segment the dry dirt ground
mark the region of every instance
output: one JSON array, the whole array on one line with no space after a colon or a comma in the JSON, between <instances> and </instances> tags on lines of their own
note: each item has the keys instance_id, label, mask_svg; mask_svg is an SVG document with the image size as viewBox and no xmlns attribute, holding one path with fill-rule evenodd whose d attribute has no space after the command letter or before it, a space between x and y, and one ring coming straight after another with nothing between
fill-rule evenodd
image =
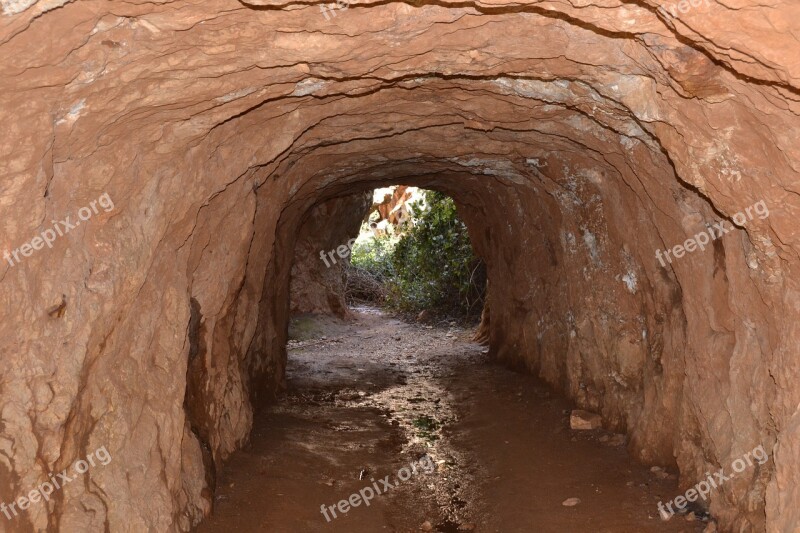
<instances>
[{"instance_id":1,"label":"dry dirt ground","mask_svg":"<svg viewBox=\"0 0 800 533\"><path fill-rule=\"evenodd\" d=\"M256 420L250 446L234 455L219 476L213 515L197 529L201 532L266 531L275 533L457 531L494 532L698 532L708 525L679 515L664 523L658 517L657 502L671 500L680 493L675 478L635 463L611 434L601 430L585 432L569 430L570 404L530 375L517 373L489 361L482 346L469 342L470 332L444 323L439 328L407 323L361 307L346 321L309 317L294 320L290 333L287 391ZM369 487L382 493L369 501L343 511L336 504ZM581 499L575 507L561 505L568 498Z\"/></svg>"}]
</instances>

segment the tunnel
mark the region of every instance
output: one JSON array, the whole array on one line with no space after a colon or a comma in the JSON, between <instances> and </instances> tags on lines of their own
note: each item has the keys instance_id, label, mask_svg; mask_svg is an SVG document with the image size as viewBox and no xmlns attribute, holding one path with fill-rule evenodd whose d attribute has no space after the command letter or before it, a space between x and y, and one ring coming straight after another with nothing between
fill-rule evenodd
<instances>
[{"instance_id":1,"label":"tunnel","mask_svg":"<svg viewBox=\"0 0 800 533\"><path fill-rule=\"evenodd\" d=\"M708 507L721 531L800 531L800 360L798 356L798 176L800 157L799 5L791 1L634 0L487 2L354 0L338 4L278 0L138 1L1 0L0 55L3 88L0 199L0 354L0 502L15 502L101 448L112 460L0 519L0 531L190 531L212 514L216 479L234 453L248 445L259 410L273 401L284 385L293 275L332 314L345 312L339 296L315 292L313 269L297 270L295 255L345 241L360 219L365 190L399 184L438 190L453 198L487 269L489 287L483 319L490 360L541 380L577 407L601 415L604 428L626 435L631 461L676 470L682 491L760 445L770 458L709 494Z\"/></svg>"}]
</instances>

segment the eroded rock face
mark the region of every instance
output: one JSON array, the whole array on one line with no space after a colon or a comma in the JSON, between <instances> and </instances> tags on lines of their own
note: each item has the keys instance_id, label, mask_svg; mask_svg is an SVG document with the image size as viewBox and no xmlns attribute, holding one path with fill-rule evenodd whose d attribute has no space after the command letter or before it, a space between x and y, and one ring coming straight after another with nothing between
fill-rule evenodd
<instances>
[{"instance_id":1,"label":"eroded rock face","mask_svg":"<svg viewBox=\"0 0 800 533\"><path fill-rule=\"evenodd\" d=\"M353 243L359 232L361 224L372 203L371 190L360 194L330 200L311 209L306 219L300 226L297 232L294 261L291 273L290 300L292 314L311 313L323 313L344 317L347 311L345 299L345 277L344 266L349 259Z\"/></svg>"},{"instance_id":2,"label":"eroded rock face","mask_svg":"<svg viewBox=\"0 0 800 533\"><path fill-rule=\"evenodd\" d=\"M490 274L490 352L498 359L536 372L630 438L630 451L645 462L678 465L686 487L762 444L771 457L712 492L710 506L723 530L790 531L800 523L800 360L798 353L797 179L800 124L797 2L740 0L734 8L709 0L673 17L653 3L531 1L523 4L421 5L357 2L327 18L316 5L270 3L266 10L232 0L195 3L4 1L0 24L1 118L6 133L0 142L0 253L10 250L0 268L0 355L0 501L10 502L102 445L114 459L10 521L0 520L0 530L186 530L209 512L214 470L247 439L255 406L279 388L283 375L291 266L300 228L314 204L392 182L441 189L455 198ZM674 247L722 219L731 228L736 214L763 201L770 215L752 217L701 249L660 264L654 252ZM80 213L107 192L115 207Z\"/></svg>"}]
</instances>

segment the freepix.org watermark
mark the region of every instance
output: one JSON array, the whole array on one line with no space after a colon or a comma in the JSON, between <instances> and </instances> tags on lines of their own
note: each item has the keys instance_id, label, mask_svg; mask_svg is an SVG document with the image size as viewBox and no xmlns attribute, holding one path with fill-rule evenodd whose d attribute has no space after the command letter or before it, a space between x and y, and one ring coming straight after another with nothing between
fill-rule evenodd
<instances>
[{"instance_id":1,"label":"freepix.org watermark","mask_svg":"<svg viewBox=\"0 0 800 533\"><path fill-rule=\"evenodd\" d=\"M749 467L754 466L753 459L761 466L768 461L769 457L763 446L759 446L734 461L731 465L732 473L726 475L723 467L713 474L706 472L707 477L689 489L683 494L666 503L658 502L658 509L662 520L668 520L675 514L685 510L689 502L695 502L699 497L705 501L710 493L728 480L734 478L736 474L744 472ZM673 504L677 509L673 509Z\"/></svg>"},{"instance_id":2,"label":"freepix.org watermark","mask_svg":"<svg viewBox=\"0 0 800 533\"><path fill-rule=\"evenodd\" d=\"M83 207L77 211L77 219L73 222L70 216L65 217L63 221L52 221L53 227L45 230L38 236L34 237L31 241L25 243L12 251L6 250L2 257L12 266L18 264L26 257L30 257L34 252L42 249L46 244L48 248L52 248L54 243L57 238L62 236L79 226L83 222L88 221L94 215L99 214L98 205L105 213L113 210L115 206L113 201L108 193L105 193L96 200L90 202L88 207Z\"/></svg>"},{"instance_id":3,"label":"freepix.org watermark","mask_svg":"<svg viewBox=\"0 0 800 533\"><path fill-rule=\"evenodd\" d=\"M324 16L326 20L330 20L331 17L329 13L334 17L336 17L336 9L342 10L346 10L349 8L350 2L349 0L337 0L335 4L331 4L327 6L323 4L320 4L320 9Z\"/></svg>"},{"instance_id":4,"label":"freepix.org watermark","mask_svg":"<svg viewBox=\"0 0 800 533\"><path fill-rule=\"evenodd\" d=\"M703 4L710 8L710 4L709 0L680 0L679 2L673 3L666 2L657 9L662 15L666 15L671 14L673 18L678 18L678 12L684 14L691 10L690 9L698 7Z\"/></svg>"},{"instance_id":5,"label":"freepix.org watermark","mask_svg":"<svg viewBox=\"0 0 800 533\"><path fill-rule=\"evenodd\" d=\"M664 250L662 255L662 250L657 250L655 255L662 267L666 267L665 257L669 263L672 263L671 253L676 259L682 257L687 252L692 252L698 249L704 251L707 244L712 241L731 231L734 227L726 227L725 221L721 221L712 225L708 225L708 231L699 233L693 237L688 239L682 244L677 245L672 248ZM739 226L743 226L750 220L754 219L754 213L758 215L761 221L769 216L769 210L763 199L752 206L747 207L743 212L739 212L733 215L732 219L735 224Z\"/></svg>"},{"instance_id":6,"label":"freepix.org watermark","mask_svg":"<svg viewBox=\"0 0 800 533\"><path fill-rule=\"evenodd\" d=\"M321 513L329 523L333 517L337 519L337 509L340 513L345 514L353 507L359 507L363 502L367 508L372 500L378 495L384 494L393 488L398 487L401 482L407 481L414 475L418 474L418 468L427 474L435 472L436 466L430 455L426 455L409 465L411 467L404 467L399 470L397 474L399 481L392 483L389 474L376 482L373 478L369 478L374 484L361 489L358 493L353 493L345 500L341 500L337 504L328 506L321 504ZM328 515L330 511L332 518Z\"/></svg>"},{"instance_id":7,"label":"freepix.org watermark","mask_svg":"<svg viewBox=\"0 0 800 533\"><path fill-rule=\"evenodd\" d=\"M49 474L49 480L32 490L25 496L21 496L10 504L0 503L0 512L5 515L7 520L12 520L19 516L19 512L27 510L31 504L38 503L43 499L49 502L52 494L88 471L90 467L105 466L111 462L112 457L104 446L89 454L85 460L79 460L70 467L57 474Z\"/></svg>"},{"instance_id":8,"label":"freepix.org watermark","mask_svg":"<svg viewBox=\"0 0 800 533\"><path fill-rule=\"evenodd\" d=\"M340 245L334 250L328 251L327 254L330 258L333 264L338 263L334 257L335 252L341 259L345 259L351 254L352 250L354 244L357 239L353 238L348 241L347 245ZM320 257L327 267L330 268L331 266L326 257L326 253L323 249L320 253Z\"/></svg>"}]
</instances>

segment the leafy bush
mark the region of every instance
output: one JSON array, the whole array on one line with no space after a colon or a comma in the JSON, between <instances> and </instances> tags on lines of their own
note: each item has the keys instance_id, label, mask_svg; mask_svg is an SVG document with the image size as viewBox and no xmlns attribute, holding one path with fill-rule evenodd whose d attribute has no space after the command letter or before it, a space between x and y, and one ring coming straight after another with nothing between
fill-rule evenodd
<instances>
[{"instance_id":1,"label":"leafy bush","mask_svg":"<svg viewBox=\"0 0 800 533\"><path fill-rule=\"evenodd\" d=\"M359 238L353 246L350 258L350 264L346 272L345 296L349 303L356 303L369 302L386 305L389 288L394 277L393 265L391 259L391 254L397 239L388 236L376 237L367 238ZM369 226L364 225L361 230L362 236L370 234Z\"/></svg>"},{"instance_id":2,"label":"leafy bush","mask_svg":"<svg viewBox=\"0 0 800 533\"><path fill-rule=\"evenodd\" d=\"M395 273L390 294L390 303L402 310L413 311L429 309L450 314L466 315L480 311L482 306L476 305L481 301L485 282L485 267L473 252L466 226L458 216L454 201L442 193L434 191L424 191L424 206L412 202L411 208L414 225L401 237L392 254L392 262Z\"/></svg>"},{"instance_id":3,"label":"leafy bush","mask_svg":"<svg viewBox=\"0 0 800 533\"><path fill-rule=\"evenodd\" d=\"M459 219L454 202L450 197L436 191L424 191L424 201L410 203L413 224L403 229L400 237L384 236L357 242L353 249L351 262L355 270L352 274L356 286L362 286L365 271L386 288L382 293L383 303L401 311L414 312L427 309L440 314L467 316L480 314L482 307L486 278L485 265L474 255L465 224Z\"/></svg>"},{"instance_id":4,"label":"leafy bush","mask_svg":"<svg viewBox=\"0 0 800 533\"><path fill-rule=\"evenodd\" d=\"M352 265L369 273L379 281L383 283L393 279L395 273L391 259L392 253L397 242L397 239L390 236L381 236L364 239L358 239L354 244L350 260ZM362 227L362 234L369 231L367 224Z\"/></svg>"}]
</instances>

